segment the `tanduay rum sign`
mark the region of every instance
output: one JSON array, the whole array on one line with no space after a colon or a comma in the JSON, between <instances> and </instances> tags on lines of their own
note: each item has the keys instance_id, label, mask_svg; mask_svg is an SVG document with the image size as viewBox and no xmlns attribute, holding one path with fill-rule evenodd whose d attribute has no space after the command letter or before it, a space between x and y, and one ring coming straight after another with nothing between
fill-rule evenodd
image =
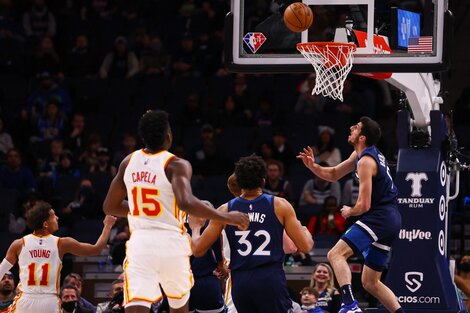
<instances>
[{"instance_id":1,"label":"tanduay rum sign","mask_svg":"<svg viewBox=\"0 0 470 313\"><path fill-rule=\"evenodd\" d=\"M431 133L429 143L423 147L414 147L409 144L410 132L408 112L402 111L398 113L398 123L397 127L399 150L396 174L394 180L398 190L398 208L402 217L402 227L392 247L392 256L386 278L386 285L392 289L405 312L410 313L454 313L461 312L457 294L451 276L447 251L448 208L446 199L447 169L445 162L446 155L441 148L447 132L443 118L442 113L438 111L431 111ZM388 312L384 309L379 308L370 312Z\"/></svg>"}]
</instances>

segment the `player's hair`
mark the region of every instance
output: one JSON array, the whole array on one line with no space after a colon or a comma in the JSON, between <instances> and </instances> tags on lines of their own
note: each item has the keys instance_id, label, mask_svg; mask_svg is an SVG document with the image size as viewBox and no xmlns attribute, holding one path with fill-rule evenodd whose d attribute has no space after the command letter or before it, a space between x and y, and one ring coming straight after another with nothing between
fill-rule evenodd
<instances>
[{"instance_id":1,"label":"player's hair","mask_svg":"<svg viewBox=\"0 0 470 313\"><path fill-rule=\"evenodd\" d=\"M328 270L330 278L330 279L327 284L327 295L331 294L336 289L334 286L334 279L335 281L334 273L330 265L329 265L325 263L319 263L315 265L312 272L312 277L310 283L310 287L315 287L316 284L314 278L313 280L313 275L320 266L324 267Z\"/></svg>"},{"instance_id":2,"label":"player's hair","mask_svg":"<svg viewBox=\"0 0 470 313\"><path fill-rule=\"evenodd\" d=\"M366 116L364 116L360 118L360 122L362 123L361 135L364 135L366 138L366 146L370 146L375 145L377 144L381 136L381 130L379 125L377 122Z\"/></svg>"},{"instance_id":3,"label":"player's hair","mask_svg":"<svg viewBox=\"0 0 470 313\"><path fill-rule=\"evenodd\" d=\"M153 150L162 150L165 139L165 136L170 127L169 122L169 117L167 112L160 110L149 110L144 114L143 114L139 122L138 128L140 137L146 146L147 147Z\"/></svg>"},{"instance_id":4,"label":"player's hair","mask_svg":"<svg viewBox=\"0 0 470 313\"><path fill-rule=\"evenodd\" d=\"M44 222L48 220L50 216L50 211L53 207L48 203L44 201L37 201L34 206L26 212L26 222L28 227L32 230L39 230L43 228L43 226Z\"/></svg>"},{"instance_id":5,"label":"player's hair","mask_svg":"<svg viewBox=\"0 0 470 313\"><path fill-rule=\"evenodd\" d=\"M301 295L305 293L308 293L314 295L317 300L318 300L319 296L319 293L315 288L311 287L304 287L300 292Z\"/></svg>"},{"instance_id":6,"label":"player's hair","mask_svg":"<svg viewBox=\"0 0 470 313\"><path fill-rule=\"evenodd\" d=\"M266 176L266 165L263 159L259 156L253 154L249 156L240 158L240 160L235 163L235 173L236 179L238 186L242 189L253 189L258 188L263 186L263 180Z\"/></svg>"},{"instance_id":7,"label":"player's hair","mask_svg":"<svg viewBox=\"0 0 470 313\"><path fill-rule=\"evenodd\" d=\"M60 289L60 297L62 297L63 293L64 290L66 289L70 289L75 290L77 297L79 296L78 290L75 286L68 284L63 285Z\"/></svg>"}]
</instances>

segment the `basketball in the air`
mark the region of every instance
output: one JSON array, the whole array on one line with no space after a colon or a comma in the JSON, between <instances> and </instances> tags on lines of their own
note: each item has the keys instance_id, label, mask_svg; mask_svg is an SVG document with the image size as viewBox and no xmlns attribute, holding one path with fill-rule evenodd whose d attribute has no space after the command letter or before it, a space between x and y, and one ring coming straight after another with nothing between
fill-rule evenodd
<instances>
[{"instance_id":1,"label":"basketball in the air","mask_svg":"<svg viewBox=\"0 0 470 313\"><path fill-rule=\"evenodd\" d=\"M310 7L300 2L294 2L287 7L284 13L284 23L291 31L296 32L301 32L306 30L312 25L313 21L313 13Z\"/></svg>"}]
</instances>

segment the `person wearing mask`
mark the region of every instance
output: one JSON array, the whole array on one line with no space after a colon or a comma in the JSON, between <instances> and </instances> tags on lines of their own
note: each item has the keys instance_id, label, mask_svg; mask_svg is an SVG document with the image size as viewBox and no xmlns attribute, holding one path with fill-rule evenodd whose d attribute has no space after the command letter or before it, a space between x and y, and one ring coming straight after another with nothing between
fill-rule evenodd
<instances>
[{"instance_id":1,"label":"person wearing mask","mask_svg":"<svg viewBox=\"0 0 470 313\"><path fill-rule=\"evenodd\" d=\"M89 313L93 312L93 311L83 308L82 306L78 304L78 292L77 288L71 285L66 285L61 288L60 292L60 296L62 311L62 313Z\"/></svg>"},{"instance_id":2,"label":"person wearing mask","mask_svg":"<svg viewBox=\"0 0 470 313\"><path fill-rule=\"evenodd\" d=\"M470 310L470 252L466 252L461 258L457 265L457 271L454 276L454 281L460 292L461 297L465 304L467 310Z\"/></svg>"}]
</instances>

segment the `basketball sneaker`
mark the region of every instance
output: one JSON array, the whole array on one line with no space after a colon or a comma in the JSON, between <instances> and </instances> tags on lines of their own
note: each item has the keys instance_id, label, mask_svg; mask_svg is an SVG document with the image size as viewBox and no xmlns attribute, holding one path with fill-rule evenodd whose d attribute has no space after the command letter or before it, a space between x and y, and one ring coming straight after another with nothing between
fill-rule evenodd
<instances>
[{"instance_id":1,"label":"basketball sneaker","mask_svg":"<svg viewBox=\"0 0 470 313\"><path fill-rule=\"evenodd\" d=\"M357 300L353 300L355 301L349 305L342 304L340 310L337 312L340 313L362 313L363 311L359 308Z\"/></svg>"}]
</instances>

